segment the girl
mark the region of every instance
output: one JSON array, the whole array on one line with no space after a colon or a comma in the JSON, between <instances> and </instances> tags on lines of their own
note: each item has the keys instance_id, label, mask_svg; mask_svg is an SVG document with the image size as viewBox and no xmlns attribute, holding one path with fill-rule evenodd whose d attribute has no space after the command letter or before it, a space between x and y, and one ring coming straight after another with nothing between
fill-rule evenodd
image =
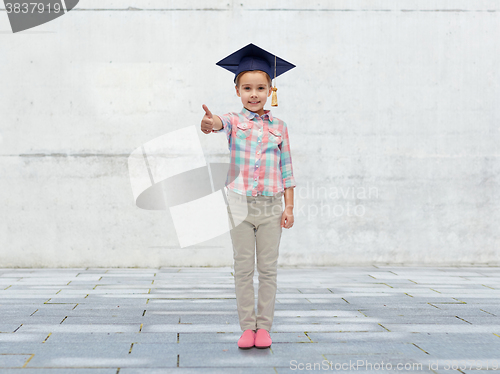
<instances>
[{"instance_id":1,"label":"girl","mask_svg":"<svg viewBox=\"0 0 500 374\"><path fill-rule=\"evenodd\" d=\"M228 205L228 216L231 222L238 222L230 231L233 247L235 287L239 322L243 333L238 341L238 347L245 350L252 347L267 348L273 343L269 334L273 321L277 283L277 265L282 228L289 228L293 226L293 189L296 185L293 175L290 147L286 123L272 115L270 110L263 110L267 99L273 92L273 105L277 107L277 101L275 96L276 88L271 86L271 76L277 77L295 66L279 58L252 44L250 44L217 63L235 74L236 93L241 99L244 108L238 113L234 112L215 117L204 104L205 114L201 122L201 130L206 134L223 131L227 134L231 160L226 182ZM257 257L257 267L259 279L257 314L255 312L255 299L253 281L255 265L255 253ZM283 210L282 199L284 194L285 207Z\"/></svg>"}]
</instances>

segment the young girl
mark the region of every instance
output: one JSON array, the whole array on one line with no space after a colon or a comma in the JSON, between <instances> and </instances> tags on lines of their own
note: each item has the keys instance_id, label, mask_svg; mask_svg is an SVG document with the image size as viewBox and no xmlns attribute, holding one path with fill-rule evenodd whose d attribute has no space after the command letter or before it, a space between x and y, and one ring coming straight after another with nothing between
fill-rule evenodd
<instances>
[{"instance_id":1,"label":"young girl","mask_svg":"<svg viewBox=\"0 0 500 374\"><path fill-rule=\"evenodd\" d=\"M201 122L201 129L205 134L224 131L227 135L231 159L230 166L226 182L229 218L238 224L230 230L233 248L235 289L240 326L243 332L238 342L238 347L244 349L253 347L268 348L273 343L269 334L273 321L277 283L277 265L282 228L289 228L293 226L293 189L296 185L293 175L291 155L287 127L286 123L272 115L270 110L263 110L267 99L276 88L271 87L271 76L277 77L295 66L252 44L250 44L217 63L235 74L236 93L241 99L244 108L238 113L234 112L215 117L204 104L205 114ZM257 316L255 312L255 299L253 281L255 265L255 253L257 257L257 268L259 277ZM285 210L282 205L283 194L285 199ZM277 106L274 93L273 105Z\"/></svg>"}]
</instances>

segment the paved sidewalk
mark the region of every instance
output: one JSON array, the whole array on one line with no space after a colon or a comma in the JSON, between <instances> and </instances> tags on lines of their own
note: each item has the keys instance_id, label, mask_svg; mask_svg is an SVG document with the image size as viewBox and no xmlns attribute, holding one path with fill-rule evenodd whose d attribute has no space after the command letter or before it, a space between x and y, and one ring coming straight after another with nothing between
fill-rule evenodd
<instances>
[{"instance_id":1,"label":"paved sidewalk","mask_svg":"<svg viewBox=\"0 0 500 374\"><path fill-rule=\"evenodd\" d=\"M179 373L229 373L350 372L490 373L500 365L500 268L492 267L377 267L279 268L278 289L274 324L271 333L273 344L270 349L238 350L236 343L241 333L236 311L232 268L87 269L0 269L0 373L90 373L94 374Z\"/></svg>"}]
</instances>

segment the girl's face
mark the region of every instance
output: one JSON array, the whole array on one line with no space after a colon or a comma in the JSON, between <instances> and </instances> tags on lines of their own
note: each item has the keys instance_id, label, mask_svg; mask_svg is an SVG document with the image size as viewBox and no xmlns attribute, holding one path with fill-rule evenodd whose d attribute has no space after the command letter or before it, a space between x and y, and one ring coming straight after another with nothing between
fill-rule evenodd
<instances>
[{"instance_id":1,"label":"girl's face","mask_svg":"<svg viewBox=\"0 0 500 374\"><path fill-rule=\"evenodd\" d=\"M239 86L236 86L236 91L239 98L240 96L244 107L248 110L258 114L260 116L264 114L264 106L269 96L271 95L272 89L269 84L267 74L261 71L255 70L257 71L248 71L241 75L239 79Z\"/></svg>"}]
</instances>

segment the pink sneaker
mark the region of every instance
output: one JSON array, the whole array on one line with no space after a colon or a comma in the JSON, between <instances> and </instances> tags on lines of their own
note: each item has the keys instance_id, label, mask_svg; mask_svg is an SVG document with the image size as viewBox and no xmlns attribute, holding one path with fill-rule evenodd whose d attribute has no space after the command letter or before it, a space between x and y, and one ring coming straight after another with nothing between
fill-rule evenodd
<instances>
[{"instance_id":1,"label":"pink sneaker","mask_svg":"<svg viewBox=\"0 0 500 374\"><path fill-rule=\"evenodd\" d=\"M238 341L238 347L242 349L248 349L253 347L255 342L255 334L256 334L253 330L249 329L245 330Z\"/></svg>"},{"instance_id":2,"label":"pink sneaker","mask_svg":"<svg viewBox=\"0 0 500 374\"><path fill-rule=\"evenodd\" d=\"M258 348L265 349L263 348L268 348L272 345L272 340L268 331L264 329L258 329L255 338L255 347Z\"/></svg>"}]
</instances>

